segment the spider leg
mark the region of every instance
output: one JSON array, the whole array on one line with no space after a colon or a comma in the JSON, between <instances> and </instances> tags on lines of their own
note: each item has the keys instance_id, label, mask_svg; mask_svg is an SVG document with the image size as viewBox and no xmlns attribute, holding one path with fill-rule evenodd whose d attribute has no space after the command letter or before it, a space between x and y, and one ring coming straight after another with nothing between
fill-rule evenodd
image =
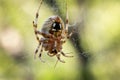
<instances>
[{"instance_id":1,"label":"spider leg","mask_svg":"<svg viewBox=\"0 0 120 80\"><path fill-rule=\"evenodd\" d=\"M40 47L41 43L39 41L39 44L35 51L34 57L36 60L36 55Z\"/></svg>"},{"instance_id":2,"label":"spider leg","mask_svg":"<svg viewBox=\"0 0 120 80\"><path fill-rule=\"evenodd\" d=\"M61 54L66 57L74 57L72 56L66 55L62 50L61 53Z\"/></svg>"},{"instance_id":3,"label":"spider leg","mask_svg":"<svg viewBox=\"0 0 120 80\"><path fill-rule=\"evenodd\" d=\"M68 13L67 4L67 0L66 1L66 17L65 28L65 32L68 39L73 33L72 31L69 35L68 32L68 28L69 22Z\"/></svg>"},{"instance_id":4,"label":"spider leg","mask_svg":"<svg viewBox=\"0 0 120 80\"><path fill-rule=\"evenodd\" d=\"M38 17L36 13L36 17L35 21L33 21L34 32L37 40L39 43L40 38L39 40L38 32L39 32L37 29L37 23Z\"/></svg>"},{"instance_id":5,"label":"spider leg","mask_svg":"<svg viewBox=\"0 0 120 80\"><path fill-rule=\"evenodd\" d=\"M69 39L75 31L75 29L73 29L71 33L67 35L68 40Z\"/></svg>"},{"instance_id":6,"label":"spider leg","mask_svg":"<svg viewBox=\"0 0 120 80\"><path fill-rule=\"evenodd\" d=\"M66 1L66 20L65 27L65 31L67 35L67 38L70 38L74 31L74 30L69 34L68 35L68 30L69 20L68 13L67 4L67 0Z\"/></svg>"},{"instance_id":7,"label":"spider leg","mask_svg":"<svg viewBox=\"0 0 120 80\"><path fill-rule=\"evenodd\" d=\"M68 23L69 25L68 17L68 13L67 4L67 0L66 1L66 18L65 29L66 33L68 33Z\"/></svg>"},{"instance_id":8,"label":"spider leg","mask_svg":"<svg viewBox=\"0 0 120 80\"><path fill-rule=\"evenodd\" d=\"M43 62L44 64L45 61L41 59L42 54L43 50L43 43L41 43L40 54L39 52L39 57L42 63Z\"/></svg>"},{"instance_id":9,"label":"spider leg","mask_svg":"<svg viewBox=\"0 0 120 80\"><path fill-rule=\"evenodd\" d=\"M37 29L38 19L39 15L39 11L42 4L42 0L40 0L40 4L36 13L36 16L34 21L33 22L34 32L36 36L37 41L39 42L39 38L38 35L39 31Z\"/></svg>"},{"instance_id":10,"label":"spider leg","mask_svg":"<svg viewBox=\"0 0 120 80\"><path fill-rule=\"evenodd\" d=\"M60 54L56 54L57 59L61 62L64 63L66 62L60 59Z\"/></svg>"},{"instance_id":11,"label":"spider leg","mask_svg":"<svg viewBox=\"0 0 120 80\"><path fill-rule=\"evenodd\" d=\"M35 19L33 22L34 32L37 40L39 43L40 40L38 35L39 31L37 30L38 18L39 15L37 11Z\"/></svg>"}]
</instances>

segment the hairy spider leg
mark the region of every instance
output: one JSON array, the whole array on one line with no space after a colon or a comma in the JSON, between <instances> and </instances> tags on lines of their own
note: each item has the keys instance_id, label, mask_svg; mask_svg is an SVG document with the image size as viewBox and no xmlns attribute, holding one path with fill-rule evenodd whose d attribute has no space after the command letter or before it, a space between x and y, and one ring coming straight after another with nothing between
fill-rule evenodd
<instances>
[{"instance_id":1,"label":"hairy spider leg","mask_svg":"<svg viewBox=\"0 0 120 80\"><path fill-rule=\"evenodd\" d=\"M62 50L61 53L64 57L74 57L72 56L66 55Z\"/></svg>"},{"instance_id":2,"label":"hairy spider leg","mask_svg":"<svg viewBox=\"0 0 120 80\"><path fill-rule=\"evenodd\" d=\"M67 4L67 0L66 1L66 17L65 28L66 33L68 33L68 23L69 25L68 17L68 13Z\"/></svg>"},{"instance_id":3,"label":"hairy spider leg","mask_svg":"<svg viewBox=\"0 0 120 80\"><path fill-rule=\"evenodd\" d=\"M34 58L36 58L36 55L40 47L41 43L41 42L38 35L39 31L37 29L38 15L38 11L36 14L35 20L33 22L34 31L36 38L39 43L39 44L36 50L35 49L35 53Z\"/></svg>"},{"instance_id":4,"label":"hairy spider leg","mask_svg":"<svg viewBox=\"0 0 120 80\"><path fill-rule=\"evenodd\" d=\"M39 44L35 51L34 57L36 60L36 55L40 47L41 43L39 43Z\"/></svg>"},{"instance_id":5,"label":"hairy spider leg","mask_svg":"<svg viewBox=\"0 0 120 80\"><path fill-rule=\"evenodd\" d=\"M67 1L67 0L66 1L66 17L65 30L66 35L67 33L67 38L70 38L72 35L74 31L73 29L72 31L69 35L68 32L69 20L68 14Z\"/></svg>"},{"instance_id":6,"label":"hairy spider leg","mask_svg":"<svg viewBox=\"0 0 120 80\"><path fill-rule=\"evenodd\" d=\"M34 21L33 22L34 32L36 36L37 41L40 43L40 40L38 35L39 31L37 29L38 19L39 15L39 11L42 4L42 0L40 0L40 4L36 13L36 16Z\"/></svg>"},{"instance_id":7,"label":"hairy spider leg","mask_svg":"<svg viewBox=\"0 0 120 80\"><path fill-rule=\"evenodd\" d=\"M39 57L42 63L43 62L44 64L45 61L41 59L42 54L43 50L43 42L41 42L41 46L40 50Z\"/></svg>"},{"instance_id":8,"label":"hairy spider leg","mask_svg":"<svg viewBox=\"0 0 120 80\"><path fill-rule=\"evenodd\" d=\"M59 61L63 63L65 63L64 59L63 61L62 59L61 61L60 54L56 54L56 56Z\"/></svg>"}]
</instances>

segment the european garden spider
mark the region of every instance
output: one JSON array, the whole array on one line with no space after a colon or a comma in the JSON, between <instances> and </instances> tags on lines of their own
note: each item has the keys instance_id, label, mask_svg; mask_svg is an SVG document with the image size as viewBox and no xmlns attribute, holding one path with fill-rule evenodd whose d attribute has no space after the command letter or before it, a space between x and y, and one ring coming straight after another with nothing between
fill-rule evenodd
<instances>
[{"instance_id":1,"label":"european garden spider","mask_svg":"<svg viewBox=\"0 0 120 80\"><path fill-rule=\"evenodd\" d=\"M64 28L64 24L62 20L59 16L55 15L48 18L44 23L41 29L41 31L38 31L37 29L37 25L39 13L39 10L41 6L42 2L42 0L41 0L38 10L36 13L36 16L34 21L33 22L34 31L36 36L36 38L39 43L39 44L36 50L35 51L35 58L36 56L36 55L40 47L40 50L39 57L42 62L46 62L42 60L41 57L43 50L44 49L50 57L56 56L58 60L59 61L63 63L65 63L65 61L63 60L61 60L60 56L61 54L66 57L72 57L74 56L69 56L65 54L62 50L62 45L66 42L66 38L67 39L71 36L73 32L72 31L69 35L68 32L68 13L66 10L67 14L66 12L66 23ZM42 37L43 38L39 38L39 36L37 35L41 35ZM66 4L66 9L67 11L67 2Z\"/></svg>"}]
</instances>

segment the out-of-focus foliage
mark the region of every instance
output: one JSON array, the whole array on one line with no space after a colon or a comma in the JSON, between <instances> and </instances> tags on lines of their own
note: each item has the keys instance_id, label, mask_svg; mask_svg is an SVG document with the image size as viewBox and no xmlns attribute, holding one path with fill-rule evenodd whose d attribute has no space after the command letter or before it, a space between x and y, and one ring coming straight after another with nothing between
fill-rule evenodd
<instances>
[{"instance_id":1,"label":"out-of-focus foliage","mask_svg":"<svg viewBox=\"0 0 120 80\"><path fill-rule=\"evenodd\" d=\"M90 67L93 72L93 73L96 77L97 80L118 80L120 79L119 74L120 76L120 62L119 64L120 58L119 59L120 55L120 22L119 24L120 18L120 1L116 0L118 1L110 0L111 1L105 0L107 1L101 0L103 1L94 0L94 2L90 7L87 14L86 19L86 24L85 22L86 29L84 38L86 43L86 47L88 46L90 50L91 52L92 50L94 61L92 58L91 61L91 67Z\"/></svg>"},{"instance_id":2,"label":"out-of-focus foliage","mask_svg":"<svg viewBox=\"0 0 120 80\"><path fill-rule=\"evenodd\" d=\"M81 68L82 65L77 52L76 47L73 47L73 46L69 40L63 46L63 51L67 53L71 52L73 53L69 55L74 55L74 58L70 58L60 57L66 61L66 63L64 64L59 62L55 69L54 68L55 63L57 59L55 58L57 57L52 57L52 58L47 56L45 50L43 53L42 58L47 62L45 63L40 62L39 58L34 59L34 52L38 44L35 37L33 29L32 22L33 21L35 17L35 13L37 9L39 4L39 0L0 0L0 80L76 80L81 79L83 73L81 72L82 66ZM119 64L120 58L120 25L119 21L120 17L120 1L118 0L67 0L68 4L68 10L70 22L70 24L78 23L82 24L82 26L78 26L80 30L84 27L83 31L81 32L80 33L81 44L77 44L83 46L83 48L89 53L86 55L91 55L89 62L87 66L87 69L91 71L91 73L94 77L95 80L119 80L120 78L120 62ZM41 27L45 20L45 19L52 15L59 13L63 17L61 18L65 19L66 14L66 9L65 0L56 0L56 5L59 7L50 6L49 3L53 0L45 0L42 5L40 10L40 14L38 24L39 25L38 29L40 29L40 25ZM86 74L90 76L90 74L86 73L84 74ZM86 78L86 80L92 80L87 78Z\"/></svg>"}]
</instances>

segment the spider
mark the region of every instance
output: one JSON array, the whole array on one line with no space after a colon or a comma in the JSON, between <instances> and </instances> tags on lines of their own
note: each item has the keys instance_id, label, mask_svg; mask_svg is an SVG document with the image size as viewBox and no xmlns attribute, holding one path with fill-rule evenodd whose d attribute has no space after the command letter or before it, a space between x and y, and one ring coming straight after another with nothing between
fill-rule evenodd
<instances>
[{"instance_id":1,"label":"spider","mask_svg":"<svg viewBox=\"0 0 120 80\"><path fill-rule=\"evenodd\" d=\"M41 31L37 30L37 23L38 25L37 21L38 23L39 10L42 4L42 0L41 0L38 10L37 9L35 20L33 22L34 32L36 36L36 38L39 43L39 44L36 50L35 49L35 53L34 57L36 58L36 53L37 55L39 48L40 50L39 57L42 62L46 62L41 59L41 58L43 50L43 48L46 52L47 50L47 55L51 57L56 56L58 61L61 61L59 62L65 63L65 61L63 60L61 60L60 56L62 55L66 57L72 57L74 56L69 56L65 54L62 50L62 46L66 41L73 33L72 31L69 35L68 30L68 17L67 6L67 2L66 5L66 18L65 27L63 21L58 15L56 15L52 16L47 19L44 23L41 29ZM39 38L39 36L37 35L41 35L42 37L43 38Z\"/></svg>"}]
</instances>

